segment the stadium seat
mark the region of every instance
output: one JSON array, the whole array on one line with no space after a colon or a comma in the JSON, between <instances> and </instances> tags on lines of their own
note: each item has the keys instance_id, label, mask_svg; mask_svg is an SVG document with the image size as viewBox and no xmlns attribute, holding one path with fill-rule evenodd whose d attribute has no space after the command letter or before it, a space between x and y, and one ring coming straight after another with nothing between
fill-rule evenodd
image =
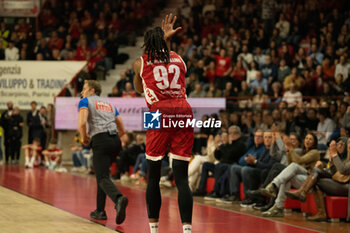
<instances>
[{"instance_id":1,"label":"stadium seat","mask_svg":"<svg viewBox=\"0 0 350 233\"><path fill-rule=\"evenodd\" d=\"M326 199L326 205L327 213L328 217L332 219L334 221L338 220L341 218L346 218L347 214L347 208L348 198L346 197L331 196L327 196Z\"/></svg>"},{"instance_id":2,"label":"stadium seat","mask_svg":"<svg viewBox=\"0 0 350 233\"><path fill-rule=\"evenodd\" d=\"M129 168L129 175L133 174L133 169L134 167L130 165Z\"/></svg>"},{"instance_id":3,"label":"stadium seat","mask_svg":"<svg viewBox=\"0 0 350 233\"><path fill-rule=\"evenodd\" d=\"M284 209L300 209L301 207L301 202L296 200L293 200L289 198L287 198L284 205Z\"/></svg>"},{"instance_id":4,"label":"stadium seat","mask_svg":"<svg viewBox=\"0 0 350 233\"><path fill-rule=\"evenodd\" d=\"M241 181L240 186L240 196L241 200L244 200L245 198L243 187L243 183Z\"/></svg>"},{"instance_id":5,"label":"stadium seat","mask_svg":"<svg viewBox=\"0 0 350 233\"><path fill-rule=\"evenodd\" d=\"M206 188L206 192L209 193L213 191L214 186L215 182L215 178L213 177L209 177L207 180Z\"/></svg>"},{"instance_id":6,"label":"stadium seat","mask_svg":"<svg viewBox=\"0 0 350 233\"><path fill-rule=\"evenodd\" d=\"M317 212L317 208L315 202L314 197L312 193L310 193L307 195L307 199L306 202L301 203L301 211L304 215L315 215Z\"/></svg>"}]
</instances>

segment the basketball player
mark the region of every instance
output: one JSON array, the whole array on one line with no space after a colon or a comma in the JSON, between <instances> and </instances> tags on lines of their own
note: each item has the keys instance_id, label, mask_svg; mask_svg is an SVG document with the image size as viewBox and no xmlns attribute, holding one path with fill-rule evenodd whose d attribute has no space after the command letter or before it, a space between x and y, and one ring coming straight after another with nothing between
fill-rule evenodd
<instances>
[{"instance_id":1,"label":"basketball player","mask_svg":"<svg viewBox=\"0 0 350 233\"><path fill-rule=\"evenodd\" d=\"M157 27L146 32L144 38L144 54L134 62L134 68L135 73L134 82L135 89L140 93L145 92L146 101L150 111L155 112L159 111L163 116L180 114L192 119L192 110L186 99L185 80L186 66L181 57L170 49L170 39L180 28L172 29L177 17L171 14L166 16L162 23L162 28ZM172 128L170 129L148 129L146 136L146 156L148 164L148 183L146 193L147 208L151 233L158 233L158 227L159 215L161 204L161 196L159 184L160 179L161 161L168 147L170 148L169 156L173 159L172 167L178 192L178 202L183 229L183 233L191 233L191 228L193 201L191 193L188 184L188 165L192 149L194 133L192 128Z\"/></svg>"},{"instance_id":2,"label":"basketball player","mask_svg":"<svg viewBox=\"0 0 350 233\"><path fill-rule=\"evenodd\" d=\"M81 99L78 106L79 110L78 128L84 145L90 144L90 136L91 138L91 147L93 151L93 164L95 171L97 183L97 209L90 213L90 217L95 219L106 220L107 218L105 208L106 195L108 195L115 204L115 208L117 212L116 219L116 224L121 224L125 219L125 211L128 204L128 198L122 195L122 194L109 178L109 168L113 159L118 155L121 149L121 144L119 136L122 136L125 132L123 122L116 108L98 96L101 94L101 85L97 82L93 80L86 80L81 93L83 99ZM88 125L89 130L87 133L87 126Z\"/></svg>"},{"instance_id":3,"label":"basketball player","mask_svg":"<svg viewBox=\"0 0 350 233\"><path fill-rule=\"evenodd\" d=\"M40 165L41 161L41 154L42 148L40 144L40 138L34 138L32 142L32 144L24 145L23 144L22 148L25 152L25 167L28 168L32 168Z\"/></svg>"}]
</instances>

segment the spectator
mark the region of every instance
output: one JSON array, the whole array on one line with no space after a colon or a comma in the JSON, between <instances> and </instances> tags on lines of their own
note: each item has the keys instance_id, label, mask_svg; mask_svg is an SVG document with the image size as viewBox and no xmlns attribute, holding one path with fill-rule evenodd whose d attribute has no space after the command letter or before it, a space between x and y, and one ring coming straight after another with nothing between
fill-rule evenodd
<instances>
[{"instance_id":1,"label":"spectator","mask_svg":"<svg viewBox=\"0 0 350 233\"><path fill-rule=\"evenodd\" d=\"M322 69L324 76L324 81L330 82L328 81L334 81L335 68L334 64L332 64L329 57L327 56L323 58L322 65Z\"/></svg>"},{"instance_id":2,"label":"spectator","mask_svg":"<svg viewBox=\"0 0 350 233\"><path fill-rule=\"evenodd\" d=\"M345 56L343 55L344 56L340 56L340 59L338 64L336 65L334 77L338 77L338 74L341 74L343 78L343 81L347 80L349 72L350 66L350 64L345 60Z\"/></svg>"},{"instance_id":3,"label":"spectator","mask_svg":"<svg viewBox=\"0 0 350 233\"><path fill-rule=\"evenodd\" d=\"M145 152L145 145L143 136L139 134L136 135L136 140L129 145L128 146L128 147L123 150L122 151L120 155L120 160L118 164L117 162L118 169L118 173L120 173L121 177L121 181L125 181L130 179L128 175L129 171L129 166L133 166L136 162L137 158L139 154L144 154Z\"/></svg>"},{"instance_id":4,"label":"spectator","mask_svg":"<svg viewBox=\"0 0 350 233\"><path fill-rule=\"evenodd\" d=\"M320 155L316 148L317 148L317 137L312 134L307 134L305 138L303 150L301 156L297 155L294 151L292 145L288 142L286 144L287 156L288 160L294 160L298 163L292 163L286 168L276 177L275 177L271 183L266 186L266 188L261 189L261 193L266 196L273 198L277 197L276 202L268 211L263 212L263 217L279 217L283 216L283 208L286 197L285 192L289 190L291 186L296 187L300 187L303 182L305 181L307 173L307 169L313 168L318 160L320 159Z\"/></svg>"},{"instance_id":5,"label":"spectator","mask_svg":"<svg viewBox=\"0 0 350 233\"><path fill-rule=\"evenodd\" d=\"M291 69L286 65L286 61L283 59L281 59L279 64L278 73L278 81L282 83L283 83L286 77L291 73Z\"/></svg>"},{"instance_id":6,"label":"spectator","mask_svg":"<svg viewBox=\"0 0 350 233\"><path fill-rule=\"evenodd\" d=\"M123 91L122 96L122 97L133 98L131 97L136 97L136 93L132 88L132 84L130 82L126 82L125 85L125 91Z\"/></svg>"},{"instance_id":7,"label":"spectator","mask_svg":"<svg viewBox=\"0 0 350 233\"><path fill-rule=\"evenodd\" d=\"M227 78L226 78L231 71L231 62L230 58L226 56L226 51L223 49L221 49L219 55L216 55L215 60L216 58L216 77L218 88L218 89L222 90L225 86L227 81Z\"/></svg>"},{"instance_id":8,"label":"spectator","mask_svg":"<svg viewBox=\"0 0 350 233\"><path fill-rule=\"evenodd\" d=\"M276 23L276 27L279 31L279 35L282 39L286 39L288 37L290 29L290 24L285 18L284 14L282 13L281 12L279 19L280 20Z\"/></svg>"},{"instance_id":9,"label":"spectator","mask_svg":"<svg viewBox=\"0 0 350 233\"><path fill-rule=\"evenodd\" d=\"M327 221L327 215L324 200L324 195L323 190L327 195L334 196L348 196L348 188L346 184L349 181L350 177L348 174L347 176L346 166L350 159L349 154L350 145L349 147L350 140L346 138L339 138L338 142L332 141L329 148L329 154L331 159L330 168L322 169L323 165L321 161L318 161L318 165L310 173L303 184L298 190L294 191L290 191L286 192L286 195L291 198L305 202L307 193L316 185L319 186L313 192L317 209L317 213L313 216L308 218L308 220L313 221Z\"/></svg>"},{"instance_id":10,"label":"spectator","mask_svg":"<svg viewBox=\"0 0 350 233\"><path fill-rule=\"evenodd\" d=\"M112 91L112 92L108 94L108 97L121 97L121 95L117 86L113 86Z\"/></svg>"},{"instance_id":11,"label":"spectator","mask_svg":"<svg viewBox=\"0 0 350 233\"><path fill-rule=\"evenodd\" d=\"M54 129L55 117L55 112L54 105L52 104L48 104L46 110L47 124L45 129L46 137L46 145L48 145L52 138Z\"/></svg>"},{"instance_id":12,"label":"spectator","mask_svg":"<svg viewBox=\"0 0 350 233\"><path fill-rule=\"evenodd\" d=\"M8 44L8 48L5 49L5 60L11 61L15 61L19 60L19 52L18 48L14 46L14 42L13 41L9 41Z\"/></svg>"},{"instance_id":13,"label":"spectator","mask_svg":"<svg viewBox=\"0 0 350 233\"><path fill-rule=\"evenodd\" d=\"M2 42L2 47L0 48L5 49L6 49L8 45L8 40L10 39L10 35L11 33L9 29L7 27L5 23L5 22L2 21L0 24L0 39Z\"/></svg>"},{"instance_id":14,"label":"spectator","mask_svg":"<svg viewBox=\"0 0 350 233\"><path fill-rule=\"evenodd\" d=\"M46 114L47 114L46 107L42 106L39 111L38 116L40 121L40 125L37 128L37 135L40 139L41 141L40 145L41 145L43 149L46 149L46 139L47 137L46 132L46 128L47 128L49 123L48 122Z\"/></svg>"},{"instance_id":15,"label":"spectator","mask_svg":"<svg viewBox=\"0 0 350 233\"><path fill-rule=\"evenodd\" d=\"M55 31L51 32L51 36L48 42L48 43L47 47L52 50L56 49L61 50L63 46L63 39L59 38L57 33L58 32Z\"/></svg>"},{"instance_id":16,"label":"spectator","mask_svg":"<svg viewBox=\"0 0 350 233\"><path fill-rule=\"evenodd\" d=\"M253 97L252 102L253 106L257 109L261 109L263 106L264 103L265 105L268 101L268 96L264 94L264 90L262 86L258 86L256 89L256 95Z\"/></svg>"},{"instance_id":17,"label":"spectator","mask_svg":"<svg viewBox=\"0 0 350 233\"><path fill-rule=\"evenodd\" d=\"M105 62L105 58L107 51L106 53L106 48L103 47L103 43L101 39L98 39L97 42L97 46L94 48L93 48L91 56L92 56L91 59L93 59L96 64L96 67L100 67L104 69L105 70L107 69L106 60Z\"/></svg>"},{"instance_id":18,"label":"spectator","mask_svg":"<svg viewBox=\"0 0 350 233\"><path fill-rule=\"evenodd\" d=\"M81 172L85 172L90 168L89 164L92 164L88 161L91 159L92 159L92 155L90 151L90 146L86 146L80 143L80 141L79 136L76 136L76 140L78 143L78 145L74 145L72 144L70 145L70 149L72 153L73 166L74 166L71 170L71 172L77 172L77 171Z\"/></svg>"},{"instance_id":19,"label":"spectator","mask_svg":"<svg viewBox=\"0 0 350 233\"><path fill-rule=\"evenodd\" d=\"M247 71L247 76L246 81L249 85L250 84L255 80L256 80L256 76L258 71L257 69L257 65L255 61L254 61L249 64L249 69Z\"/></svg>"},{"instance_id":20,"label":"spectator","mask_svg":"<svg viewBox=\"0 0 350 233\"><path fill-rule=\"evenodd\" d=\"M268 87L268 82L266 78L265 80L262 76L261 72L259 70L256 74L256 80L253 81L250 86L250 92L253 94L256 90L256 88L261 87L263 88L263 92L266 93L267 93Z\"/></svg>"},{"instance_id":21,"label":"spectator","mask_svg":"<svg viewBox=\"0 0 350 233\"><path fill-rule=\"evenodd\" d=\"M317 64L320 65L322 64L323 59L324 55L318 50L316 43L315 43L311 45L311 48L308 54L308 56L309 56L314 59Z\"/></svg>"},{"instance_id":22,"label":"spectator","mask_svg":"<svg viewBox=\"0 0 350 233\"><path fill-rule=\"evenodd\" d=\"M298 75L298 72L296 67L293 67L292 69L292 73L288 76L285 79L283 83L284 90L290 90L290 86L293 82L294 83L297 89L301 89L304 84L304 82L303 78Z\"/></svg>"},{"instance_id":23,"label":"spectator","mask_svg":"<svg viewBox=\"0 0 350 233\"><path fill-rule=\"evenodd\" d=\"M301 92L297 91L296 86L294 83L291 83L289 86L289 91L286 91L283 95L282 101L286 101L287 102L289 107L293 107L297 105L297 103L303 102L302 101L302 96Z\"/></svg>"},{"instance_id":24,"label":"spectator","mask_svg":"<svg viewBox=\"0 0 350 233\"><path fill-rule=\"evenodd\" d=\"M242 66L242 62L239 60L238 60L235 65L232 69L232 71L230 75L231 81L233 83L234 87L238 88L240 86L240 82L245 81L246 79L246 69Z\"/></svg>"},{"instance_id":25,"label":"spectator","mask_svg":"<svg viewBox=\"0 0 350 233\"><path fill-rule=\"evenodd\" d=\"M227 82L225 86L225 89L221 92L223 93L223 97L232 97L237 95L237 94L235 90L235 89L237 90L236 86L234 89L232 83L233 82Z\"/></svg>"},{"instance_id":26,"label":"spectator","mask_svg":"<svg viewBox=\"0 0 350 233\"><path fill-rule=\"evenodd\" d=\"M237 162L240 156L246 151L245 146L242 140L241 135L241 131L239 127L235 126L231 126L229 129L228 142L224 143L225 139L223 139L223 144L221 145L217 144L214 154L215 158L220 162L215 164L208 162L203 163L201 177L199 186L197 190L192 194L195 196L201 196L205 194L205 189L209 171L213 172L215 177L215 184L213 192L206 196L206 199L210 200L218 198L223 193L220 193L219 178L223 176L231 165ZM227 133L223 133L222 136L227 137ZM233 153L234 150L238 153Z\"/></svg>"},{"instance_id":27,"label":"spectator","mask_svg":"<svg viewBox=\"0 0 350 233\"><path fill-rule=\"evenodd\" d=\"M317 116L319 120L318 126L317 127L317 131L314 131L314 134L316 134L318 139L318 149L321 150L326 150L328 141L335 128L335 123L329 117L329 113L328 109L324 108L321 108L318 112Z\"/></svg>"},{"instance_id":28,"label":"spectator","mask_svg":"<svg viewBox=\"0 0 350 233\"><path fill-rule=\"evenodd\" d=\"M254 56L254 62L255 60L258 64L258 67L256 68L263 67L261 66L265 65L266 59L266 55L263 54L262 51L261 47L256 47L255 52L253 58Z\"/></svg>"},{"instance_id":29,"label":"spectator","mask_svg":"<svg viewBox=\"0 0 350 233\"><path fill-rule=\"evenodd\" d=\"M204 162L207 162L214 163L216 159L215 160L214 154L215 150L219 145L223 143L220 135L215 135L217 136L210 135L207 142L206 153L205 155L196 155L189 165L188 172L189 186L192 192L194 192L198 187L202 170L202 166ZM227 138L226 137L222 138L227 140Z\"/></svg>"},{"instance_id":30,"label":"spectator","mask_svg":"<svg viewBox=\"0 0 350 233\"><path fill-rule=\"evenodd\" d=\"M7 110L4 111L1 115L0 124L2 127L4 131L4 137L5 155L5 163L8 164L11 152L11 133L10 133L12 130L10 126L10 122L12 121L13 115L13 102L11 101L10 100L7 104Z\"/></svg>"},{"instance_id":31,"label":"spectator","mask_svg":"<svg viewBox=\"0 0 350 233\"><path fill-rule=\"evenodd\" d=\"M22 133L23 122L23 118L20 114L19 107L14 107L13 110L12 116L10 118L8 124L9 135L10 139L9 138L11 163L14 164L18 164L19 162L21 145Z\"/></svg>"},{"instance_id":32,"label":"spectator","mask_svg":"<svg viewBox=\"0 0 350 233\"><path fill-rule=\"evenodd\" d=\"M239 192L240 188L239 187L242 180L242 172L244 167L250 165L246 162L249 162L254 159L259 159L262 153L265 149L265 147L263 143L263 131L259 129L255 131L254 140L254 145L248 149L248 151L239 158L238 164L234 164L230 166L229 175L229 195L231 196L231 200L239 200ZM247 190L247 186L243 188L244 190L245 196Z\"/></svg>"},{"instance_id":33,"label":"spectator","mask_svg":"<svg viewBox=\"0 0 350 233\"><path fill-rule=\"evenodd\" d=\"M272 88L272 94L269 95L273 97L271 99L270 97L270 102L273 103L277 103L281 102L281 90L282 92L281 84L278 82L274 82L272 85L271 90Z\"/></svg>"},{"instance_id":34,"label":"spectator","mask_svg":"<svg viewBox=\"0 0 350 233\"><path fill-rule=\"evenodd\" d=\"M85 36L82 36L79 41L78 44L78 48L77 46L75 60L81 61L83 60L87 60L88 54L89 52L90 54L90 49L87 44L87 40L86 40Z\"/></svg>"},{"instance_id":35,"label":"spectator","mask_svg":"<svg viewBox=\"0 0 350 233\"><path fill-rule=\"evenodd\" d=\"M270 84L273 81L271 80L276 80L277 76L277 68L275 64L271 62L271 56L267 55L265 58L265 64L261 66L261 71L263 79L265 79L269 81Z\"/></svg>"},{"instance_id":36,"label":"spectator","mask_svg":"<svg viewBox=\"0 0 350 233\"><path fill-rule=\"evenodd\" d=\"M214 83L210 83L209 85L209 89L208 92L207 92L205 97L213 98L217 97L221 97L222 96L222 92L216 88L215 84Z\"/></svg>"},{"instance_id":37,"label":"spectator","mask_svg":"<svg viewBox=\"0 0 350 233\"><path fill-rule=\"evenodd\" d=\"M264 181L267 176L268 172L276 161L275 159L270 156L270 148L272 143L273 135L272 131L265 131L263 135L264 135L264 143L265 147L258 159L256 157L249 155L245 160L249 165L242 168L241 173L242 178L245 191L246 190L257 189L262 182ZM258 202L262 202L264 200L258 200L248 197L242 201L241 206L246 207L250 206Z\"/></svg>"},{"instance_id":38,"label":"spectator","mask_svg":"<svg viewBox=\"0 0 350 233\"><path fill-rule=\"evenodd\" d=\"M245 69L247 69L249 64L253 61L253 56L252 54L248 52L248 47L247 45L243 45L242 49L242 53L239 54L237 58L237 61L241 61Z\"/></svg>"},{"instance_id":39,"label":"spectator","mask_svg":"<svg viewBox=\"0 0 350 233\"><path fill-rule=\"evenodd\" d=\"M205 92L202 89L202 85L200 83L196 83L195 86L195 88L189 95L190 98L198 98L203 97L205 96Z\"/></svg>"}]
</instances>

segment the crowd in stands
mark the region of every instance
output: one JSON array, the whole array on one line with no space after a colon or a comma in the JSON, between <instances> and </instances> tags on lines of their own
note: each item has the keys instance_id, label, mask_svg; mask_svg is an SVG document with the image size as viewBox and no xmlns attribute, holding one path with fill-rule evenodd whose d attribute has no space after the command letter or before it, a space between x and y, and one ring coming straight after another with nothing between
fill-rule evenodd
<instances>
[{"instance_id":1,"label":"crowd in stands","mask_svg":"<svg viewBox=\"0 0 350 233\"><path fill-rule=\"evenodd\" d=\"M182 6L177 9L177 26L184 28L172 39L171 48L183 57L187 65L187 96L192 97L226 97L243 100L240 103L242 107L258 106L267 102L278 102L285 100L291 105L296 101L300 102L302 98L313 97L322 95L326 98L348 94L350 86L349 71L349 46L350 14L348 1L285 1L270 0L220 1L191 1L185 0ZM127 82L132 81L132 69L120 75L125 83L124 76L127 75ZM121 87L118 82L118 92L113 92L113 96L122 96L126 87ZM131 77L126 74L131 73Z\"/></svg>"},{"instance_id":2,"label":"crowd in stands","mask_svg":"<svg viewBox=\"0 0 350 233\"><path fill-rule=\"evenodd\" d=\"M95 71L99 70L106 71L114 67L115 64L124 62L125 58L118 53L118 47L121 45L135 45L136 36L142 35L144 28L163 6L165 2L158 0L128 1L124 0L110 1L106 1L100 0L96 1L88 0L61 1L53 0L44 1L42 9L37 19L37 23L33 20L22 18L17 19L5 18L0 19L0 60L21 60L84 61L88 62L87 70L90 76L86 78L94 78Z\"/></svg>"}]
</instances>

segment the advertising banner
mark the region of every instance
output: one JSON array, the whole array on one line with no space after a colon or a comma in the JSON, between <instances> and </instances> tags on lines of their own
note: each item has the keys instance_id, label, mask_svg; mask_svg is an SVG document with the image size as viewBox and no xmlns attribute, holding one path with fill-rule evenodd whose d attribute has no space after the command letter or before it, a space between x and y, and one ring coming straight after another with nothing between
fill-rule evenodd
<instances>
[{"instance_id":1,"label":"advertising banner","mask_svg":"<svg viewBox=\"0 0 350 233\"><path fill-rule=\"evenodd\" d=\"M0 61L0 109L7 109L6 103L11 100L14 104L22 110L30 110L30 101L36 101L39 107L54 102L54 98L72 79L85 66L86 62L58 61Z\"/></svg>"},{"instance_id":2,"label":"advertising banner","mask_svg":"<svg viewBox=\"0 0 350 233\"><path fill-rule=\"evenodd\" d=\"M40 0L0 0L0 15L3 17L37 17L40 11Z\"/></svg>"},{"instance_id":3,"label":"advertising banner","mask_svg":"<svg viewBox=\"0 0 350 233\"><path fill-rule=\"evenodd\" d=\"M143 112L148 110L145 99L140 97L141 98L103 98L106 100L117 108L124 122L126 130L141 131L145 131L144 126L144 116ZM81 98L65 97L57 97L56 100L55 128L59 130L76 130L78 121L78 105ZM226 105L226 101L225 98L189 98L188 101L193 109L194 118L200 120L203 115L210 115L214 113L218 113L220 109L225 109Z\"/></svg>"}]
</instances>

